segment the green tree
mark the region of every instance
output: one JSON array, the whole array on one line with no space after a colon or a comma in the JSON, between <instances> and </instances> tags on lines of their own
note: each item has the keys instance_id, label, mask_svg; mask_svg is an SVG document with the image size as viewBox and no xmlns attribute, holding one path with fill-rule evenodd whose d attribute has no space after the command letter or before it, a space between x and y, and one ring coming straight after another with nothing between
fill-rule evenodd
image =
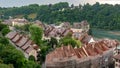
<instances>
[{"instance_id":1,"label":"green tree","mask_svg":"<svg viewBox=\"0 0 120 68\"><path fill-rule=\"evenodd\" d=\"M4 28L8 27L7 26L7 25L0 23L0 31Z\"/></svg>"},{"instance_id":2,"label":"green tree","mask_svg":"<svg viewBox=\"0 0 120 68\"><path fill-rule=\"evenodd\" d=\"M25 61L23 68L41 68L41 66L33 61Z\"/></svg>"},{"instance_id":3,"label":"green tree","mask_svg":"<svg viewBox=\"0 0 120 68\"><path fill-rule=\"evenodd\" d=\"M38 60L40 63L41 65L44 61L45 63L45 58L48 53L49 53L50 47L48 46L43 46L42 45L41 50L42 51L38 52L38 57L37 55Z\"/></svg>"},{"instance_id":4,"label":"green tree","mask_svg":"<svg viewBox=\"0 0 120 68\"><path fill-rule=\"evenodd\" d=\"M4 37L0 37L0 44L7 45L9 44L9 40L8 39Z\"/></svg>"},{"instance_id":5,"label":"green tree","mask_svg":"<svg viewBox=\"0 0 120 68\"><path fill-rule=\"evenodd\" d=\"M89 35L92 35L92 29L90 28L88 32Z\"/></svg>"},{"instance_id":6,"label":"green tree","mask_svg":"<svg viewBox=\"0 0 120 68\"><path fill-rule=\"evenodd\" d=\"M30 61L35 61L35 57L32 55L30 55L29 58Z\"/></svg>"},{"instance_id":7,"label":"green tree","mask_svg":"<svg viewBox=\"0 0 120 68\"><path fill-rule=\"evenodd\" d=\"M1 31L2 35L4 36L10 32L10 30L7 26L5 29L4 27Z\"/></svg>"},{"instance_id":8,"label":"green tree","mask_svg":"<svg viewBox=\"0 0 120 68\"><path fill-rule=\"evenodd\" d=\"M119 8L120 10L120 5L116 4L116 5L105 4L101 4L97 2L95 4L91 5L88 3L84 5L74 6L68 6L70 5L66 2L60 2L60 3L45 5L40 5L40 6L36 4L32 4L27 6L18 7L4 8L0 8L0 18L3 19L8 19L10 15L11 16L14 18L18 17L18 15L23 17L24 16L29 16L31 14L37 14L37 18L36 16L35 20L37 19L43 22L48 23L64 22L67 21L72 23L73 25L73 22L79 22L83 20L85 20L89 21L91 26L95 28L105 29L110 30L119 30L120 28L120 15ZM1 27L4 27L0 24L0 32L2 30ZM32 20L34 19L30 19L28 20ZM75 8L70 8L73 7Z\"/></svg>"},{"instance_id":9,"label":"green tree","mask_svg":"<svg viewBox=\"0 0 120 68\"><path fill-rule=\"evenodd\" d=\"M57 3L52 6L53 11L58 10L65 8L68 8L69 6L70 5L66 2L59 2L61 3Z\"/></svg>"},{"instance_id":10,"label":"green tree","mask_svg":"<svg viewBox=\"0 0 120 68\"><path fill-rule=\"evenodd\" d=\"M14 68L6 64L0 64L0 68Z\"/></svg>"},{"instance_id":11,"label":"green tree","mask_svg":"<svg viewBox=\"0 0 120 68\"><path fill-rule=\"evenodd\" d=\"M22 52L18 50L9 43L8 39L7 39L4 37L0 37L0 68L30 68L29 66L30 64L31 68L36 68L40 68L40 67L36 62L27 60L24 56ZM26 63L27 61L27 65Z\"/></svg>"},{"instance_id":12,"label":"green tree","mask_svg":"<svg viewBox=\"0 0 120 68\"><path fill-rule=\"evenodd\" d=\"M58 43L58 42L56 38L52 37L51 38L49 44L50 45L51 45L53 49L54 45L56 45L57 47Z\"/></svg>"},{"instance_id":13,"label":"green tree","mask_svg":"<svg viewBox=\"0 0 120 68\"><path fill-rule=\"evenodd\" d=\"M31 39L37 44L40 45L41 44L41 40L43 35L43 29L40 27L36 25L31 25L29 29L31 35Z\"/></svg>"},{"instance_id":14,"label":"green tree","mask_svg":"<svg viewBox=\"0 0 120 68\"><path fill-rule=\"evenodd\" d=\"M77 48L81 47L81 42L72 38L68 37L65 37L60 40L60 45L66 45L64 46L71 45L73 46L71 47L79 47Z\"/></svg>"}]
</instances>

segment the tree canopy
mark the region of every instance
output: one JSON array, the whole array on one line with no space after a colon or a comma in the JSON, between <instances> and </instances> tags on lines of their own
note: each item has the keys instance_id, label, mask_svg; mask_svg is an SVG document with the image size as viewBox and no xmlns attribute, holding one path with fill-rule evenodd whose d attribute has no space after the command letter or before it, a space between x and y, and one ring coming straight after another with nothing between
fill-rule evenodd
<instances>
[{"instance_id":1,"label":"tree canopy","mask_svg":"<svg viewBox=\"0 0 120 68\"><path fill-rule=\"evenodd\" d=\"M63 37L65 38L61 38L60 41L60 45L66 45L64 46L71 45L73 47L79 47L77 48L81 47L81 42L70 37Z\"/></svg>"},{"instance_id":2,"label":"tree canopy","mask_svg":"<svg viewBox=\"0 0 120 68\"><path fill-rule=\"evenodd\" d=\"M31 38L36 44L40 45L43 34L43 29L39 26L35 25L31 25L29 28L30 34L31 34Z\"/></svg>"},{"instance_id":3,"label":"tree canopy","mask_svg":"<svg viewBox=\"0 0 120 68\"><path fill-rule=\"evenodd\" d=\"M3 36L3 35L6 35L9 31L9 29L5 24L4 27L0 27L3 29L0 31L0 33L4 34L2 35L0 35L0 68L40 68L40 64L39 66L38 63L34 62L36 61L28 60L25 58L23 53L15 48L13 45L13 44L10 43L8 39Z\"/></svg>"},{"instance_id":4,"label":"tree canopy","mask_svg":"<svg viewBox=\"0 0 120 68\"><path fill-rule=\"evenodd\" d=\"M29 15L34 14L32 15L36 14L37 16L33 19L31 20L37 20L37 19L43 22L47 23L51 23L66 22L66 21L69 22L73 23L74 22L79 22L83 20L85 20L89 21L90 25L93 27L103 29L107 29L111 30L116 29L120 29L120 11L119 13L120 5L118 4L114 5L108 4L99 4L97 1L95 4L91 5L88 3L84 5L74 6L73 3L70 7L69 4L66 2L60 2L60 3L45 5L40 5L40 6L36 4L32 4L27 6L18 7L8 8L0 8L0 15L1 19L6 19L10 17L8 16L11 16L15 18L16 17L24 17L28 19L29 20L30 20Z\"/></svg>"},{"instance_id":5,"label":"tree canopy","mask_svg":"<svg viewBox=\"0 0 120 68\"><path fill-rule=\"evenodd\" d=\"M2 31L1 29L2 35L4 35L4 36L10 32L10 31L9 27L5 27L7 28L3 28Z\"/></svg>"}]
</instances>

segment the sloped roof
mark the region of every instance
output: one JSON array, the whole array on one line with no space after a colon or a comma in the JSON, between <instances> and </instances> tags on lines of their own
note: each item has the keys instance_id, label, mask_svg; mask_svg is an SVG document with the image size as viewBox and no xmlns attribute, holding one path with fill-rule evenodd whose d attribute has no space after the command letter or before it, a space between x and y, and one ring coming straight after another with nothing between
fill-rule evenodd
<instances>
[{"instance_id":1,"label":"sloped roof","mask_svg":"<svg viewBox=\"0 0 120 68\"><path fill-rule=\"evenodd\" d=\"M7 38L12 39L17 35L17 32L9 32L6 36Z\"/></svg>"},{"instance_id":2,"label":"sloped roof","mask_svg":"<svg viewBox=\"0 0 120 68\"><path fill-rule=\"evenodd\" d=\"M11 40L16 43L18 41L21 39L22 35L18 34Z\"/></svg>"},{"instance_id":3,"label":"sloped roof","mask_svg":"<svg viewBox=\"0 0 120 68\"><path fill-rule=\"evenodd\" d=\"M28 55L32 50L36 50L31 47L28 47L26 51L25 51Z\"/></svg>"},{"instance_id":4,"label":"sloped roof","mask_svg":"<svg viewBox=\"0 0 120 68\"><path fill-rule=\"evenodd\" d=\"M84 29L80 29L72 28L70 30L73 32L80 32L80 34L83 30Z\"/></svg>"},{"instance_id":5,"label":"sloped roof","mask_svg":"<svg viewBox=\"0 0 120 68\"><path fill-rule=\"evenodd\" d=\"M120 54L116 55L112 58L120 60Z\"/></svg>"},{"instance_id":6,"label":"sloped roof","mask_svg":"<svg viewBox=\"0 0 120 68\"><path fill-rule=\"evenodd\" d=\"M28 40L25 45L21 47L24 51L25 50L30 46L31 46L32 40Z\"/></svg>"},{"instance_id":7,"label":"sloped roof","mask_svg":"<svg viewBox=\"0 0 120 68\"><path fill-rule=\"evenodd\" d=\"M34 44L36 43L32 43L34 42L27 37L28 36L23 36L23 35L16 32L11 32L7 34L6 37L8 37L15 45L19 47L23 50L25 50L23 51L27 53L26 54L30 55L28 54L32 55L31 54L35 57L37 57L37 52L39 48L38 45ZM34 54L33 55L33 53L34 53Z\"/></svg>"},{"instance_id":8,"label":"sloped roof","mask_svg":"<svg viewBox=\"0 0 120 68\"><path fill-rule=\"evenodd\" d=\"M16 45L20 47L24 45L28 40L28 38L23 36L22 37L17 43L16 41Z\"/></svg>"},{"instance_id":9,"label":"sloped roof","mask_svg":"<svg viewBox=\"0 0 120 68\"><path fill-rule=\"evenodd\" d=\"M8 25L12 25L12 21L10 20L3 20L5 21L1 23Z\"/></svg>"},{"instance_id":10,"label":"sloped roof","mask_svg":"<svg viewBox=\"0 0 120 68\"><path fill-rule=\"evenodd\" d=\"M83 22L82 20L80 24L83 26L89 25L87 21L85 19Z\"/></svg>"},{"instance_id":11,"label":"sloped roof","mask_svg":"<svg viewBox=\"0 0 120 68\"><path fill-rule=\"evenodd\" d=\"M50 63L48 62L52 63L54 59L60 59L67 58L75 56L77 56L78 59L83 58L90 57L88 56L93 56L93 57L98 55L99 54L100 55L104 53L104 51L106 51L110 49L111 48L107 46L110 45L103 42L106 41L112 41L110 42L109 43L113 44L114 42L114 46L118 45L115 43L118 43L113 41L114 40L101 40L99 41L92 43L90 43L86 45L82 45L84 46L81 48L75 48L77 49L71 48L73 47L69 45L67 46L63 46L59 48L57 48L52 52L49 53L46 57L46 63Z\"/></svg>"}]
</instances>

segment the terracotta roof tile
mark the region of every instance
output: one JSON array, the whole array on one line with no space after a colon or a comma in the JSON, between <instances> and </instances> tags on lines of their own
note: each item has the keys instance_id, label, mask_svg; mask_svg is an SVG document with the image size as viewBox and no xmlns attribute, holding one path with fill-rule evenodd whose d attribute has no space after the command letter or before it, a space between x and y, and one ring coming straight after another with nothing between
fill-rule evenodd
<instances>
[{"instance_id":1,"label":"terracotta roof tile","mask_svg":"<svg viewBox=\"0 0 120 68\"><path fill-rule=\"evenodd\" d=\"M116 55L115 54L114 58L120 60L120 54Z\"/></svg>"},{"instance_id":2,"label":"terracotta roof tile","mask_svg":"<svg viewBox=\"0 0 120 68\"><path fill-rule=\"evenodd\" d=\"M97 52L98 54L102 54L103 52L100 48L96 47L94 48L95 52Z\"/></svg>"},{"instance_id":3,"label":"terracotta roof tile","mask_svg":"<svg viewBox=\"0 0 120 68\"><path fill-rule=\"evenodd\" d=\"M31 47L29 47L25 52L28 54L33 50L35 50Z\"/></svg>"},{"instance_id":4,"label":"terracotta roof tile","mask_svg":"<svg viewBox=\"0 0 120 68\"><path fill-rule=\"evenodd\" d=\"M17 32L9 32L6 36L7 38L12 39L17 35Z\"/></svg>"},{"instance_id":5,"label":"terracotta roof tile","mask_svg":"<svg viewBox=\"0 0 120 68\"><path fill-rule=\"evenodd\" d=\"M23 36L18 34L11 40L15 43L21 39L22 37Z\"/></svg>"},{"instance_id":6,"label":"terracotta roof tile","mask_svg":"<svg viewBox=\"0 0 120 68\"><path fill-rule=\"evenodd\" d=\"M32 47L36 50L40 49L38 48L40 47L36 44L33 44Z\"/></svg>"},{"instance_id":7,"label":"terracotta roof tile","mask_svg":"<svg viewBox=\"0 0 120 68\"><path fill-rule=\"evenodd\" d=\"M107 43L107 44L103 42L99 41L92 43L86 44L88 45L83 45L83 47L81 48L75 48L75 49L71 46L70 45L66 46L63 46L59 48L56 48L53 52L49 53L46 57L46 62L49 63L49 62L52 63L54 59L55 57L55 59L59 59L68 58L73 56L77 56L78 60L79 58L83 58L91 56L95 56L99 54L103 54L103 52L109 49L108 45L111 45L109 43L113 43L113 41L111 42L107 40L105 40ZM114 45L117 45L115 43L114 41Z\"/></svg>"},{"instance_id":8,"label":"terracotta roof tile","mask_svg":"<svg viewBox=\"0 0 120 68\"><path fill-rule=\"evenodd\" d=\"M22 46L22 49L25 50L30 46L31 46L32 41L30 39L29 42L28 40L24 46Z\"/></svg>"},{"instance_id":9,"label":"terracotta roof tile","mask_svg":"<svg viewBox=\"0 0 120 68\"><path fill-rule=\"evenodd\" d=\"M28 40L28 38L23 36L22 37L17 43L16 41L16 44L17 46L22 47L24 44L25 46L25 44Z\"/></svg>"},{"instance_id":10,"label":"terracotta roof tile","mask_svg":"<svg viewBox=\"0 0 120 68\"><path fill-rule=\"evenodd\" d=\"M78 58L82 58L83 57L81 53L80 51L79 53L79 49L75 49L75 53Z\"/></svg>"},{"instance_id":11,"label":"terracotta roof tile","mask_svg":"<svg viewBox=\"0 0 120 68\"><path fill-rule=\"evenodd\" d=\"M34 44L32 40L28 40L29 38L24 36L21 34L19 34L15 32L11 32L7 34L6 37L9 37L7 38L11 39L12 42L17 46L18 46L23 50L29 55L33 55L36 59L37 54L37 50L39 50L38 46L35 44L35 47ZM15 36L14 37L14 35L15 35Z\"/></svg>"}]
</instances>

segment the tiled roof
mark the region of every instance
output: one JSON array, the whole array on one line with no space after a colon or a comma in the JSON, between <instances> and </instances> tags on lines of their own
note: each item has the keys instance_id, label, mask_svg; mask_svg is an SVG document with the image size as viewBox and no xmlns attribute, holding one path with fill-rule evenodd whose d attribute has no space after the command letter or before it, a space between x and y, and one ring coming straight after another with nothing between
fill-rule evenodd
<instances>
[{"instance_id":1,"label":"tiled roof","mask_svg":"<svg viewBox=\"0 0 120 68\"><path fill-rule=\"evenodd\" d=\"M50 37L59 37L59 36L63 37L67 35L68 33L69 31L70 33L70 29L68 28L57 28L50 26L46 28L44 32L45 36Z\"/></svg>"},{"instance_id":2,"label":"tiled roof","mask_svg":"<svg viewBox=\"0 0 120 68\"><path fill-rule=\"evenodd\" d=\"M92 56L93 56L93 57L98 55L99 54L100 55L104 53L102 52L109 50L110 48L111 47L107 47L110 45L103 42L107 41L106 42L110 41L108 42L114 45L112 46L116 46L117 44L115 43L118 43L113 41L115 40L102 40L92 43L90 43L86 45L82 45L84 46L80 48L71 48L73 47L69 45L67 46L63 46L59 48L57 48L52 52L49 53L46 57L46 63L52 62L50 63L52 63L55 58L58 59L69 58L70 57L77 56L78 59L87 57Z\"/></svg>"},{"instance_id":3,"label":"tiled roof","mask_svg":"<svg viewBox=\"0 0 120 68\"><path fill-rule=\"evenodd\" d=\"M81 37L80 35L79 39L82 43L87 44L93 42L94 42L94 41L93 37L89 35L86 33L85 34L81 34Z\"/></svg>"},{"instance_id":4,"label":"tiled roof","mask_svg":"<svg viewBox=\"0 0 120 68\"><path fill-rule=\"evenodd\" d=\"M9 32L6 36L7 38L12 39L17 35L17 32Z\"/></svg>"},{"instance_id":5,"label":"tiled roof","mask_svg":"<svg viewBox=\"0 0 120 68\"><path fill-rule=\"evenodd\" d=\"M16 44L17 46L22 47L24 44L25 46L25 44L28 40L28 38L23 36L22 37L17 43L16 41Z\"/></svg>"},{"instance_id":6,"label":"tiled roof","mask_svg":"<svg viewBox=\"0 0 120 68\"><path fill-rule=\"evenodd\" d=\"M80 23L80 24L84 26L89 25L87 21L85 20Z\"/></svg>"},{"instance_id":7,"label":"tiled roof","mask_svg":"<svg viewBox=\"0 0 120 68\"><path fill-rule=\"evenodd\" d=\"M11 40L16 43L18 41L22 38L22 35L18 34Z\"/></svg>"},{"instance_id":8,"label":"tiled roof","mask_svg":"<svg viewBox=\"0 0 120 68\"><path fill-rule=\"evenodd\" d=\"M22 49L25 50L30 46L31 46L32 41L30 39L29 42L28 40L24 46L22 46Z\"/></svg>"},{"instance_id":9,"label":"tiled roof","mask_svg":"<svg viewBox=\"0 0 120 68\"><path fill-rule=\"evenodd\" d=\"M116 59L120 60L120 54L116 55L115 54L114 59Z\"/></svg>"},{"instance_id":10,"label":"tiled roof","mask_svg":"<svg viewBox=\"0 0 120 68\"><path fill-rule=\"evenodd\" d=\"M30 53L30 55L33 54L33 56L37 57L37 54L36 54L39 49L38 45L34 44L33 41L28 38L29 37L23 36L23 35L16 32L11 32L7 34L6 37L10 39L14 44L20 48L29 55ZM31 52L32 52L32 53L31 54ZM35 54L35 52L36 52L36 53Z\"/></svg>"},{"instance_id":11,"label":"tiled roof","mask_svg":"<svg viewBox=\"0 0 120 68\"><path fill-rule=\"evenodd\" d=\"M36 50L31 47L28 47L25 52L28 54L33 50Z\"/></svg>"}]
</instances>

